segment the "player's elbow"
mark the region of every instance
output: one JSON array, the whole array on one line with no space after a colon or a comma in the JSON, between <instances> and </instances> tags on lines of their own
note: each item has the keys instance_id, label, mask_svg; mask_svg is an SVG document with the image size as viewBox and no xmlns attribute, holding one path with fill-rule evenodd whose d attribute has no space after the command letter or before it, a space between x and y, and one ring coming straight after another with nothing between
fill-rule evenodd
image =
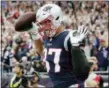
<instances>
[{"instance_id":1,"label":"player's elbow","mask_svg":"<svg viewBox=\"0 0 109 88\"><path fill-rule=\"evenodd\" d=\"M42 41L39 39L40 40L35 40L34 42L36 50L37 53L41 55L39 56L43 55L43 49L44 49Z\"/></svg>"}]
</instances>

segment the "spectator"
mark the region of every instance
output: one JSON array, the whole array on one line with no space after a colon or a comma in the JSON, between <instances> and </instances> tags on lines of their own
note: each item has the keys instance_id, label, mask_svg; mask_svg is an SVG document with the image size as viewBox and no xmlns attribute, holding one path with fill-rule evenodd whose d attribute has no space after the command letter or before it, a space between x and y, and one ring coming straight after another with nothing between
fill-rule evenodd
<instances>
[{"instance_id":1,"label":"spectator","mask_svg":"<svg viewBox=\"0 0 109 88\"><path fill-rule=\"evenodd\" d=\"M25 74L31 74L34 70L33 66L32 68L32 63L27 60L28 59L27 56L23 56L21 61L21 65L22 64L24 68Z\"/></svg>"},{"instance_id":2,"label":"spectator","mask_svg":"<svg viewBox=\"0 0 109 88\"><path fill-rule=\"evenodd\" d=\"M43 62L39 60L35 60L37 61L34 61L33 68L34 66L35 71L42 72L46 72L46 70L42 63Z\"/></svg>"},{"instance_id":3,"label":"spectator","mask_svg":"<svg viewBox=\"0 0 109 88\"><path fill-rule=\"evenodd\" d=\"M107 44L106 45L106 40L102 38L100 41L100 44L98 52L96 58L97 56L98 62L99 70L104 71L108 70L107 69L108 64L109 66L108 61L108 54L109 48Z\"/></svg>"},{"instance_id":4,"label":"spectator","mask_svg":"<svg viewBox=\"0 0 109 88\"><path fill-rule=\"evenodd\" d=\"M40 88L44 87L43 88L45 87L41 85L39 85L40 77L39 73L35 71L33 72L32 73L33 77L31 79L28 84L28 87L31 88L37 88L42 87Z\"/></svg>"},{"instance_id":5,"label":"spectator","mask_svg":"<svg viewBox=\"0 0 109 88\"><path fill-rule=\"evenodd\" d=\"M95 65L97 65L97 62L96 64L94 60L91 60L89 61L91 66L89 76L88 77L85 81L85 87L95 87L97 84L97 87L101 87L99 88L103 87L103 80L101 76L96 74L93 72L95 68ZM94 81L91 81L92 80Z\"/></svg>"},{"instance_id":6,"label":"spectator","mask_svg":"<svg viewBox=\"0 0 109 88\"><path fill-rule=\"evenodd\" d=\"M16 64L13 69L13 70L15 74L12 78L9 85L10 88L20 88L18 87L23 86L25 88L27 88L28 81L26 77L24 75L24 69L22 65L20 64Z\"/></svg>"}]
</instances>

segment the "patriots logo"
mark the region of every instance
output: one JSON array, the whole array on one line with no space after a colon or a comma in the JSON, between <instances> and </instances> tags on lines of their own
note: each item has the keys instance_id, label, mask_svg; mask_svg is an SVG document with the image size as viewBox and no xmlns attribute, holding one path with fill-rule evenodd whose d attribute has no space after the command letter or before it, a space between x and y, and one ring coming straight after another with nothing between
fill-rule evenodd
<instances>
[{"instance_id":1,"label":"patriots logo","mask_svg":"<svg viewBox=\"0 0 109 88\"><path fill-rule=\"evenodd\" d=\"M50 6L46 7L42 10L48 12L50 11L52 7Z\"/></svg>"}]
</instances>

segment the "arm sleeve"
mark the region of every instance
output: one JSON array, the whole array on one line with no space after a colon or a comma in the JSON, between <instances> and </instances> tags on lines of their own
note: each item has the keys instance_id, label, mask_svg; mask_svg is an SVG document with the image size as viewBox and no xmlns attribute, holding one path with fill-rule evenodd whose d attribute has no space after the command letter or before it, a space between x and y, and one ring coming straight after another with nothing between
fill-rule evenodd
<instances>
[{"instance_id":1,"label":"arm sleeve","mask_svg":"<svg viewBox=\"0 0 109 88\"><path fill-rule=\"evenodd\" d=\"M78 78L76 79L81 79L79 80L84 81L86 78L87 80L87 78L89 74L90 66L91 66L88 61L83 50L81 49L80 48L81 45L77 47L71 45L70 41L70 37L71 36L67 35L64 41L64 46L65 50L69 51L70 54L71 52L71 59L73 68L73 72L76 77Z\"/></svg>"},{"instance_id":2,"label":"arm sleeve","mask_svg":"<svg viewBox=\"0 0 109 88\"><path fill-rule=\"evenodd\" d=\"M82 80L80 81L85 81L85 78L86 80L89 74L90 68L90 66L91 66L88 61L83 50L81 49L79 48L81 47L75 47L71 46L71 57L72 55L71 60L72 58L73 71L75 75L77 78L78 79Z\"/></svg>"}]
</instances>

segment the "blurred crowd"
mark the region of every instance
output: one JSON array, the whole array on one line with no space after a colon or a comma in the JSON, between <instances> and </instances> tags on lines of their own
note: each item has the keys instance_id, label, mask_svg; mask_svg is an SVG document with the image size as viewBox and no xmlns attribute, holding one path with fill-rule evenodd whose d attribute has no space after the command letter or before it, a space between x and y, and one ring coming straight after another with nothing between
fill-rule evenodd
<instances>
[{"instance_id":1,"label":"blurred crowd","mask_svg":"<svg viewBox=\"0 0 109 88\"><path fill-rule=\"evenodd\" d=\"M59 5L62 8L64 16L63 17L63 23L67 29L77 29L78 26L84 25L88 26L88 27L90 31L86 39L85 40L85 48L89 47L86 50L86 54L89 50L89 52L87 55L87 57L93 56L97 57L98 61L98 70L103 71L107 70L108 62L109 62L108 53L109 49L108 42L108 10L108 2L104 1L48 1L50 2L41 1L2 1L2 15L0 21L1 19L2 30L0 30L2 34L1 41L2 48L1 49L2 52L1 53L2 58L3 70L5 72L12 72L13 69L12 69L15 64L18 63L22 63L24 66L26 74L27 73L31 72L34 70L41 72L46 72L46 70L43 64L41 57L38 57L34 46L30 36L27 32L24 32L20 33L15 31L14 29L14 25L18 18L24 13L29 11L36 12L39 7L46 3L55 3Z\"/></svg>"}]
</instances>

